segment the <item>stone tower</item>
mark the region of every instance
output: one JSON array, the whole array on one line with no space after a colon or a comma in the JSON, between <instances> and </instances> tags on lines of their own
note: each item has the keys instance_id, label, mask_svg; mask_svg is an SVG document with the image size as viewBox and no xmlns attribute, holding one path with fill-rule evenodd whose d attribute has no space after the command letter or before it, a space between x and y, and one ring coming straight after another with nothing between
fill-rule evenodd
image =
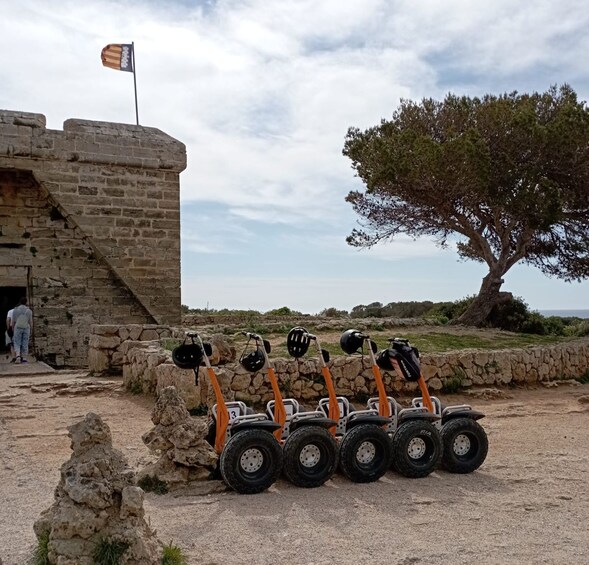
<instances>
[{"instance_id":1,"label":"stone tower","mask_svg":"<svg viewBox=\"0 0 589 565\"><path fill-rule=\"evenodd\" d=\"M180 237L179 174L186 168L186 151L184 145L157 129L139 126L71 119L64 122L63 131L46 129L44 115L0 110L0 330L3 336L6 311L14 306L22 295L27 296L35 317L33 349L40 357L55 366L86 366L89 328L93 324L174 324L180 321Z\"/></svg>"}]
</instances>

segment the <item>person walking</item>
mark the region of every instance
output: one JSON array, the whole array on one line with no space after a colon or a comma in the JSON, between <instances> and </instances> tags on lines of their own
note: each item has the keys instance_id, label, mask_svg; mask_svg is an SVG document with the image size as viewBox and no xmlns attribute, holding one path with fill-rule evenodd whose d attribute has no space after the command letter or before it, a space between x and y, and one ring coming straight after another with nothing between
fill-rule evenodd
<instances>
[{"instance_id":1,"label":"person walking","mask_svg":"<svg viewBox=\"0 0 589 565\"><path fill-rule=\"evenodd\" d=\"M18 306L14 308L12 315L12 325L14 333L13 342L16 359L16 363L27 363L28 349L29 342L33 329L33 318L31 309L27 305L27 297L22 297Z\"/></svg>"},{"instance_id":2,"label":"person walking","mask_svg":"<svg viewBox=\"0 0 589 565\"><path fill-rule=\"evenodd\" d=\"M9 348L9 352L10 362L12 363L16 361L16 356L14 351L13 338L13 333L12 314L15 309L10 309L7 314L6 321L5 344Z\"/></svg>"}]
</instances>

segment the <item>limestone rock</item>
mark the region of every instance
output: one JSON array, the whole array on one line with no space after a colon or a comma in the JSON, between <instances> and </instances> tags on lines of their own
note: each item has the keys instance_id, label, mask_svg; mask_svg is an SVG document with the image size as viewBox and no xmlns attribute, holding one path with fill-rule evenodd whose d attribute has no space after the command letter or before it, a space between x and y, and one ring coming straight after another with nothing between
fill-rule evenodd
<instances>
[{"instance_id":1,"label":"limestone rock","mask_svg":"<svg viewBox=\"0 0 589 565\"><path fill-rule=\"evenodd\" d=\"M216 464L218 456L212 447L205 439L208 432L208 426L204 419L192 418L187 410L183 400L175 387L166 387L161 392L152 412L152 421L156 426L143 435L142 439L152 453L159 455L158 461L149 465L139 473L139 478L151 476L167 483L168 487L172 488L183 485L192 480L202 480L207 479Z\"/></svg>"},{"instance_id":2,"label":"limestone rock","mask_svg":"<svg viewBox=\"0 0 589 565\"><path fill-rule=\"evenodd\" d=\"M134 473L121 452L113 448L110 429L97 414L89 413L84 419L68 428L73 454L61 467L61 477L55 492L55 500L52 506L43 512L34 525L35 535L49 534L48 557L50 564L63 564L92 565L94 561L92 555L98 542L102 540L118 541L128 545L120 564L136 564L155 565L161 562L160 543L144 519L143 500L143 491L134 485Z\"/></svg>"},{"instance_id":3,"label":"limestone rock","mask_svg":"<svg viewBox=\"0 0 589 565\"><path fill-rule=\"evenodd\" d=\"M209 341L213 347L213 351L216 355L218 357L217 364L225 364L234 362L236 358L236 349L228 343L225 337L221 334L216 334L211 336Z\"/></svg>"}]
</instances>

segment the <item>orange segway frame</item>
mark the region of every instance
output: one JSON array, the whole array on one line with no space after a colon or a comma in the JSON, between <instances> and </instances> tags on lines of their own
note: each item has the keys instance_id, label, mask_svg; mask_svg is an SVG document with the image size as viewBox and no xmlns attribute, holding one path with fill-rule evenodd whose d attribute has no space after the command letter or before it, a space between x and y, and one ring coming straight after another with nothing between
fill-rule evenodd
<instances>
[{"instance_id":1,"label":"orange segway frame","mask_svg":"<svg viewBox=\"0 0 589 565\"><path fill-rule=\"evenodd\" d=\"M274 368L270 362L264 341L260 335L250 332L241 332L250 340L254 340L257 348L262 351L265 360L264 365L259 370L265 369L273 392L275 402L274 407L274 421L280 425L280 428L272 432L278 441L282 441L283 429L287 419L287 415L286 410L280 390L277 377Z\"/></svg>"},{"instance_id":2,"label":"orange segway frame","mask_svg":"<svg viewBox=\"0 0 589 565\"><path fill-rule=\"evenodd\" d=\"M196 339L203 352L203 358L209 379L213 388L217 405L216 426L215 442L214 449L219 455L223 450L226 439L226 434L230 419L229 411L226 405L216 373L212 367L201 338L197 333L187 335ZM196 373L199 368L194 368Z\"/></svg>"}]
</instances>

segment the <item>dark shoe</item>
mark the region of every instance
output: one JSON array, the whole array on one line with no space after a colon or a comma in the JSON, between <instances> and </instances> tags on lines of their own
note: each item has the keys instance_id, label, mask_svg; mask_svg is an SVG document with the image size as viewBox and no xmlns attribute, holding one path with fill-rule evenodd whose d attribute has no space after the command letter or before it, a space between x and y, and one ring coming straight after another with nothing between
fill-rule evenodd
<instances>
[{"instance_id":1,"label":"dark shoe","mask_svg":"<svg viewBox=\"0 0 589 565\"><path fill-rule=\"evenodd\" d=\"M24 364L29 362L25 359L21 359L21 363Z\"/></svg>"},{"instance_id":2,"label":"dark shoe","mask_svg":"<svg viewBox=\"0 0 589 565\"><path fill-rule=\"evenodd\" d=\"M10 361L10 363L15 363L16 361L16 356L14 359L13 357Z\"/></svg>"}]
</instances>

